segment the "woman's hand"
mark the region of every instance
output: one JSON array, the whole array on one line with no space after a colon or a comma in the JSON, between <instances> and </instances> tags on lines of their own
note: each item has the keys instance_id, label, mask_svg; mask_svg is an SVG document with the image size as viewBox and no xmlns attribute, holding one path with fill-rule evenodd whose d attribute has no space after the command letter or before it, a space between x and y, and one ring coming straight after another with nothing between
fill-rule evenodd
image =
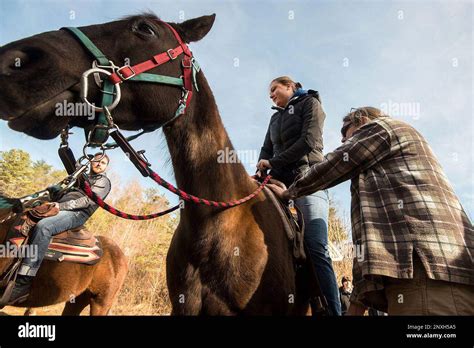
<instances>
[{"instance_id":1,"label":"woman's hand","mask_svg":"<svg viewBox=\"0 0 474 348\"><path fill-rule=\"evenodd\" d=\"M267 169L271 169L272 167L269 161L270 160L263 159L258 162L257 167L259 170L264 171Z\"/></svg>"}]
</instances>

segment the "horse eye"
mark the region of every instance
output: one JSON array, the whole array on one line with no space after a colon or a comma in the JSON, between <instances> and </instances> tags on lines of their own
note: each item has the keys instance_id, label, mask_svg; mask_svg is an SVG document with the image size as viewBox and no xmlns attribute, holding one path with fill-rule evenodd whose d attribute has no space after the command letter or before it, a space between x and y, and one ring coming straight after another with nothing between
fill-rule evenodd
<instances>
[{"instance_id":1,"label":"horse eye","mask_svg":"<svg viewBox=\"0 0 474 348\"><path fill-rule=\"evenodd\" d=\"M137 30L144 34L152 36L156 36L156 34L153 28L148 24L144 22L138 23Z\"/></svg>"}]
</instances>

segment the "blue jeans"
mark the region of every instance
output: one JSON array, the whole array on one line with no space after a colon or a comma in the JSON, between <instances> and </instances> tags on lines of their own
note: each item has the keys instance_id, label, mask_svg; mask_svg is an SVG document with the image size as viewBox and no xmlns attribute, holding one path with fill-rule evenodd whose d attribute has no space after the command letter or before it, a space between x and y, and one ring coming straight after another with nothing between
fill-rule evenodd
<instances>
[{"instance_id":1,"label":"blue jeans","mask_svg":"<svg viewBox=\"0 0 474 348\"><path fill-rule=\"evenodd\" d=\"M66 230L78 227L84 224L89 217L84 211L60 211L57 215L45 218L39 221L30 233L28 245L37 246L37 258L28 257L24 258L18 274L22 275L35 276L42 262L49 245L52 237Z\"/></svg>"},{"instance_id":2,"label":"blue jeans","mask_svg":"<svg viewBox=\"0 0 474 348\"><path fill-rule=\"evenodd\" d=\"M329 199L327 191L319 191L310 195L301 197L295 200L295 205L303 212L305 226L304 237L304 241L317 276L323 293L327 300L329 309L331 315L341 315L341 306L336 278L332 265L332 261L329 254L328 243L328 226L329 204Z\"/></svg>"}]
</instances>

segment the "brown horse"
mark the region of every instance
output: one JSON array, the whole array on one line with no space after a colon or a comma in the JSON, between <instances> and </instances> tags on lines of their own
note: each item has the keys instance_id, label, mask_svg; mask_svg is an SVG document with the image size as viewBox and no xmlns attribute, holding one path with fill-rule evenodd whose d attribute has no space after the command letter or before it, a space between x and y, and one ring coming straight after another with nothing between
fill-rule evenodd
<instances>
[{"instance_id":1,"label":"brown horse","mask_svg":"<svg viewBox=\"0 0 474 348\"><path fill-rule=\"evenodd\" d=\"M167 260L167 281L174 314L232 315L237 314L305 314L308 307L308 296L305 273L296 272L291 249L278 213L265 192L261 192L256 198L243 205L227 209L221 209L187 203L181 211L180 222L169 249ZM91 122L82 117L53 117L55 104L62 101L79 102L78 84L81 74L91 66L91 58L81 45L66 31L60 30L41 34L8 44L0 49L1 71L0 118L7 120L10 128L40 139L52 139L67 125L85 127ZM240 163L218 163L218 151L234 149L221 121L213 94L201 69L197 76L199 92L195 92L185 115L177 119L164 128L178 187L197 196L218 201L228 201L243 197L254 191L257 186ZM176 40L171 31L154 15L146 14L108 23L79 28L116 64L121 65L127 57L133 65L176 46ZM122 84L122 100L113 113L114 120L122 129L135 130L163 123L171 118L175 111L181 94L180 89L170 86L133 82ZM170 23L186 43L198 41L208 33L214 23L215 15L192 19L181 23ZM181 59L176 59L149 72L178 77L181 73ZM17 57L24 65L17 69L13 63ZM96 90L95 101L100 96Z\"/></svg>"},{"instance_id":2,"label":"brown horse","mask_svg":"<svg viewBox=\"0 0 474 348\"><path fill-rule=\"evenodd\" d=\"M52 262L45 259L33 282L28 300L16 306L21 307L41 307L66 302L62 315L79 315L86 306L90 305L90 315L107 315L122 286L128 267L125 256L119 247L109 238L99 236L104 253L100 261L94 265L89 265L66 262ZM7 236L7 232L14 221L16 214L10 209L0 209L0 243L5 244ZM0 261L0 274L4 273L12 263L14 259L2 257Z\"/></svg>"}]
</instances>

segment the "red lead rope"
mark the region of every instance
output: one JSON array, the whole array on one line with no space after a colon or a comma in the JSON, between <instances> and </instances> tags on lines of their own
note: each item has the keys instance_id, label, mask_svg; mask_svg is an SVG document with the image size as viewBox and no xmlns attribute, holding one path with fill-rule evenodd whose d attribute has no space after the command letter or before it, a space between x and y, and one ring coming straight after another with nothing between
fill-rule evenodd
<instances>
[{"instance_id":1,"label":"red lead rope","mask_svg":"<svg viewBox=\"0 0 474 348\"><path fill-rule=\"evenodd\" d=\"M179 204L171 208L161 212L145 215L136 215L123 212L111 206L103 201L103 199L96 195L92 190L89 183L85 181L81 181L82 188L88 197L105 210L114 215L125 219L136 220L147 220L156 218L170 213L179 208Z\"/></svg>"},{"instance_id":2,"label":"red lead rope","mask_svg":"<svg viewBox=\"0 0 474 348\"><path fill-rule=\"evenodd\" d=\"M155 172L149 169L152 179L159 184L177 195L186 201L215 207L224 207L226 208L240 205L250 200L260 193L271 178L269 174L255 191L242 199L226 202L213 201L197 197L189 194L177 188L162 178ZM110 213L125 219L140 220L148 220L168 214L179 208L179 205L173 207L167 210L153 214L143 215L136 215L123 212L109 205L93 192L90 185L87 181L81 181L82 188L88 197L101 207Z\"/></svg>"},{"instance_id":3,"label":"red lead rope","mask_svg":"<svg viewBox=\"0 0 474 348\"><path fill-rule=\"evenodd\" d=\"M150 169L149 168L150 175L153 180L163 187L167 189L180 197L184 200L198 204L203 204L208 206L221 207L231 207L239 205L244 203L250 200L260 193L260 192L272 177L268 175L256 190L252 193L245 197L241 199L227 202L222 202L209 200L197 197L193 195L187 193L177 188L171 184L160 177L157 173Z\"/></svg>"}]
</instances>

